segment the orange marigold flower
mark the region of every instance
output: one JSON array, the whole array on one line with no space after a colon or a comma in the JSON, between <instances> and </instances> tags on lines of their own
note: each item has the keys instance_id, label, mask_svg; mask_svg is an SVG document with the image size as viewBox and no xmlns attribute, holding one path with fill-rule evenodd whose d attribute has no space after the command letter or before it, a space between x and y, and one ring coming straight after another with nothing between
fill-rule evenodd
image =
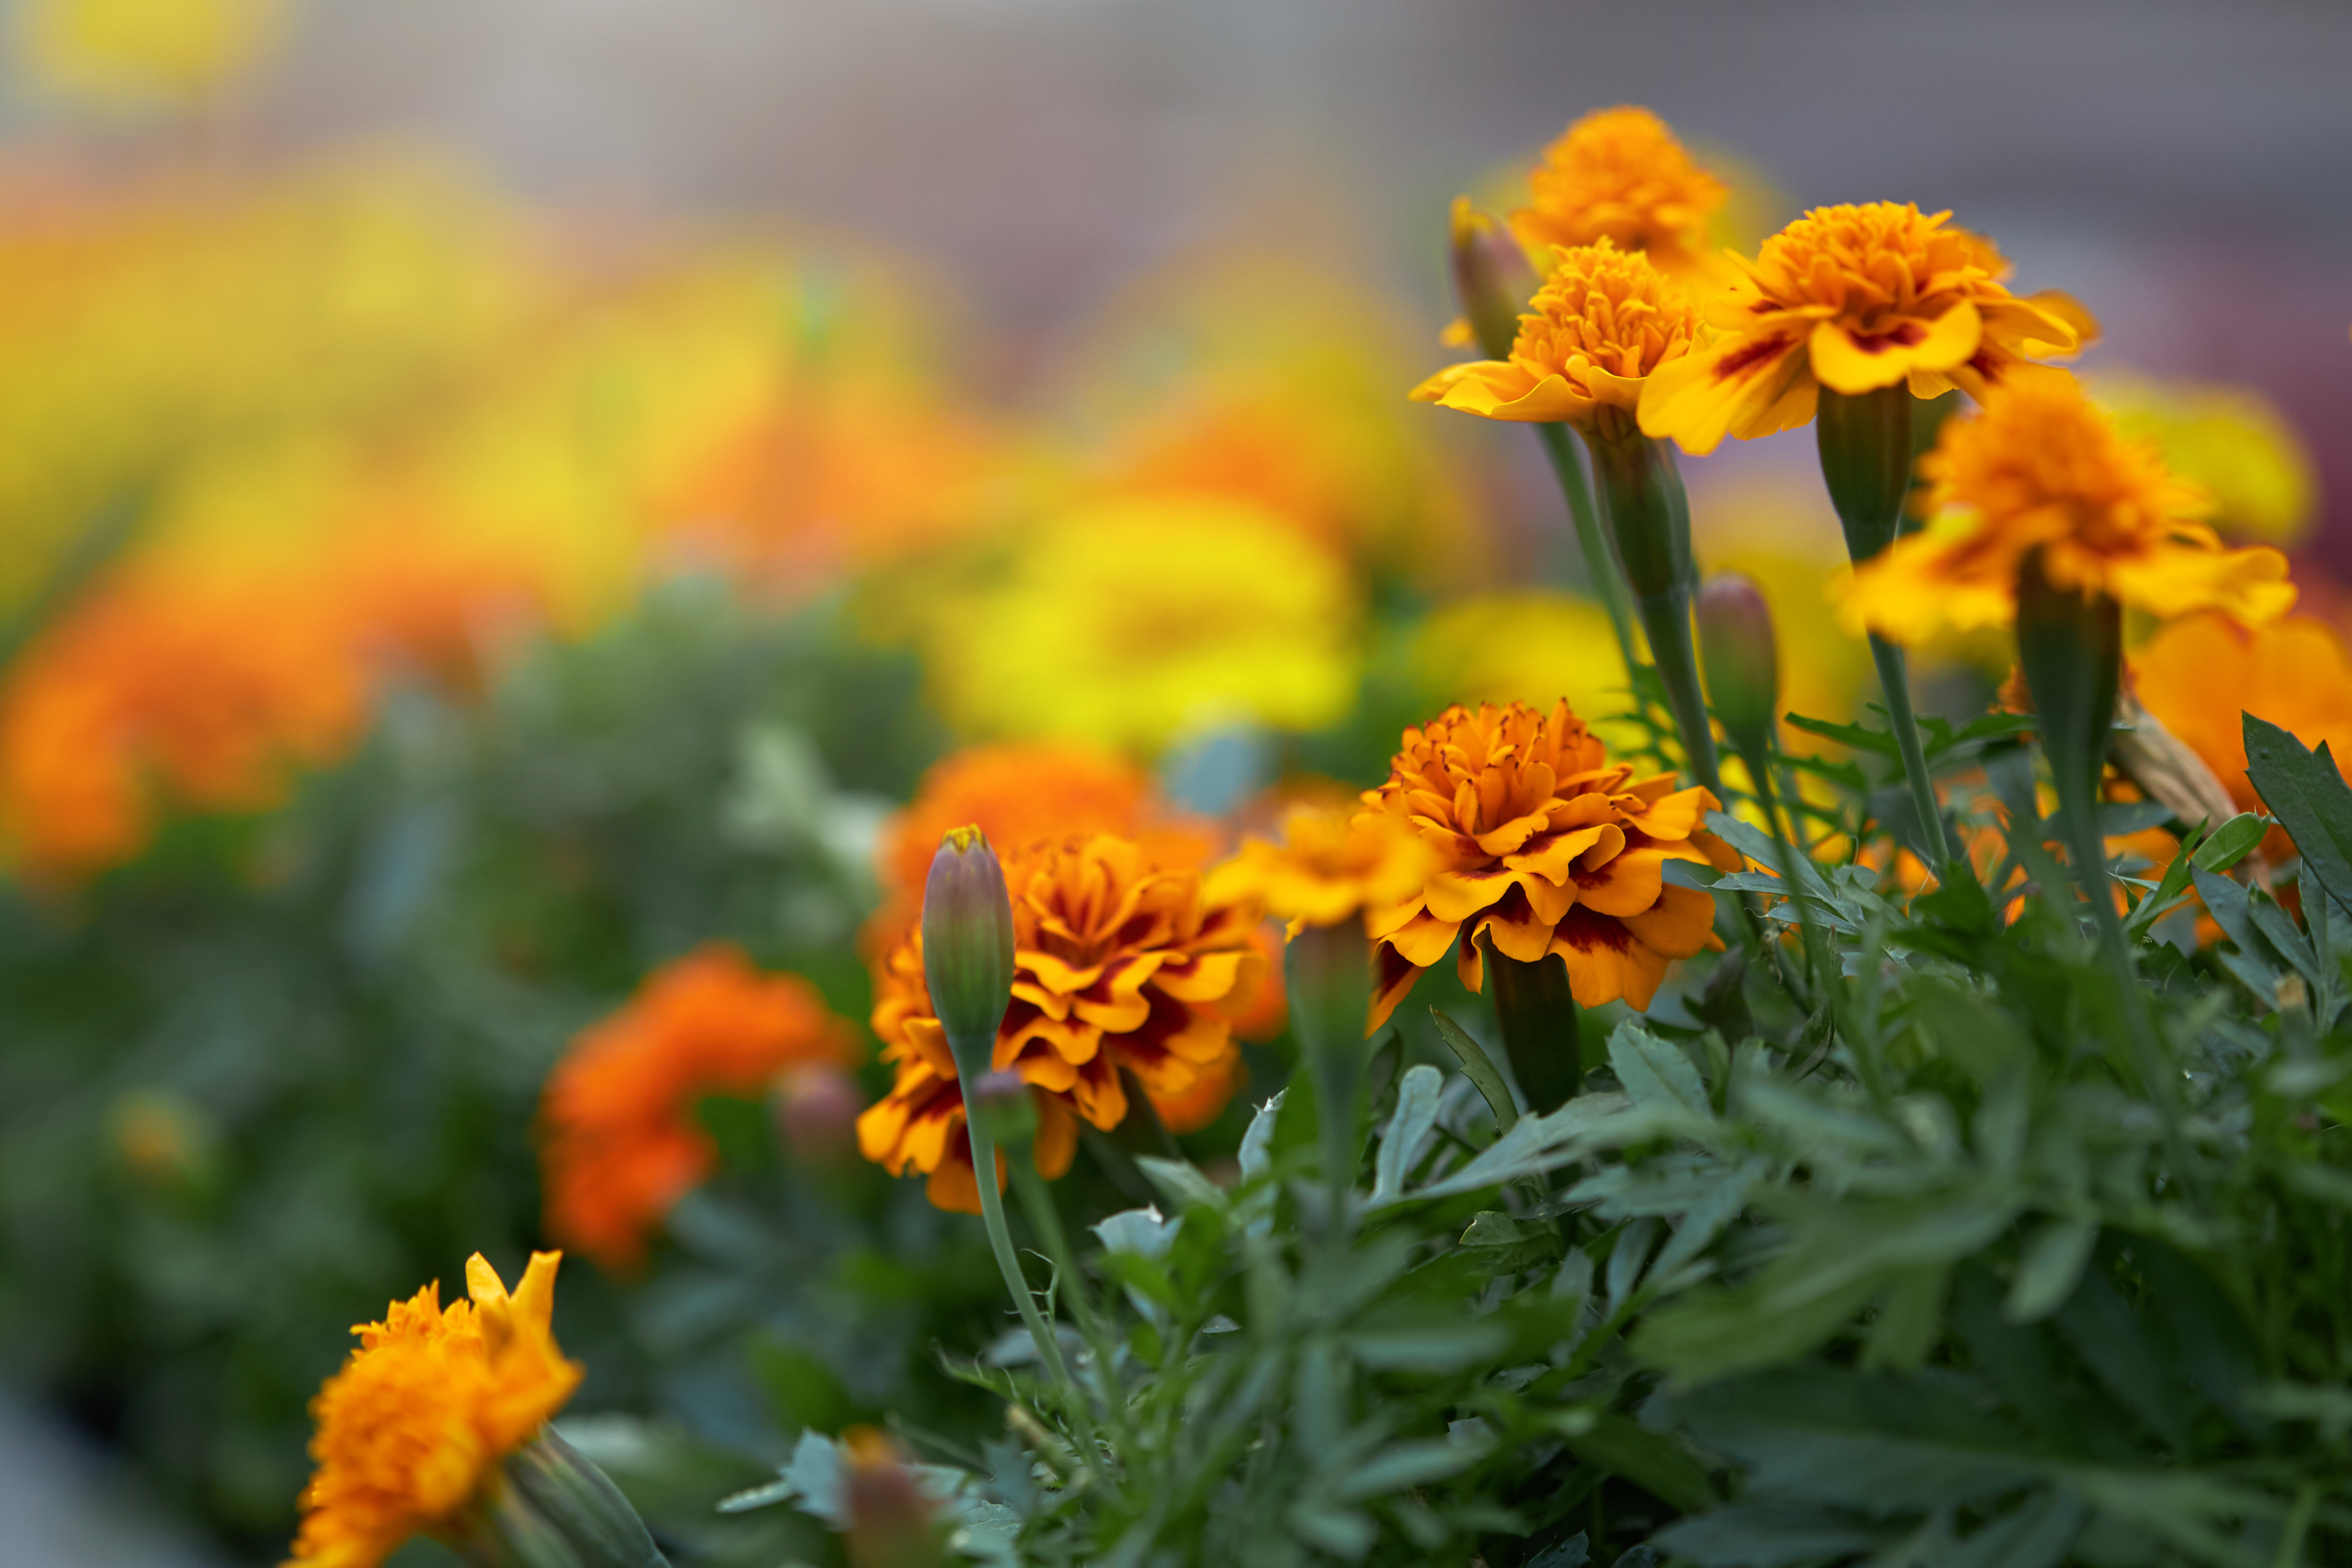
<instances>
[{"instance_id":1,"label":"orange marigold flower","mask_svg":"<svg viewBox=\"0 0 2352 1568\"><path fill-rule=\"evenodd\" d=\"M1248 1079L1247 1070L1236 1051L1208 1068L1188 1088L1162 1094L1146 1090L1155 1114L1167 1131L1179 1135L1201 1131L1215 1122Z\"/></svg>"},{"instance_id":2,"label":"orange marigold flower","mask_svg":"<svg viewBox=\"0 0 2352 1568\"><path fill-rule=\"evenodd\" d=\"M1624 249L1645 252L1662 269L1681 274L1700 268L1708 257L1708 220L1729 196L1727 186L1696 163L1662 119L1644 107L1621 106L1592 112L1577 121L1546 150L1544 163L1530 174L1531 205L1512 212L1510 224L1527 247L1586 246L1605 239Z\"/></svg>"},{"instance_id":3,"label":"orange marigold flower","mask_svg":"<svg viewBox=\"0 0 2352 1568\"><path fill-rule=\"evenodd\" d=\"M1302 805L1293 806L1285 818L1282 842L1250 837L1235 858L1213 870L1207 884L1212 896L1227 900L1255 899L1272 916L1298 927L1337 925L1370 909L1383 908L1419 893L1432 866L1432 854L1417 834L1397 818L1362 813L1351 818L1345 812Z\"/></svg>"},{"instance_id":4,"label":"orange marigold flower","mask_svg":"<svg viewBox=\"0 0 2352 1568\"><path fill-rule=\"evenodd\" d=\"M2016 579L2025 554L2039 548L2049 581L2063 589L2100 594L2166 616L2212 606L2253 623L2273 620L2294 602L2284 555L2270 546L2224 551L2212 529L2196 518L2208 506L2202 493L2171 477L2151 447L2125 439L2109 415L2087 400L2071 376L2055 374L2021 380L1992 393L1980 413L1946 421L1937 447L1919 460L1934 521L1859 568L1843 597L1848 625L1907 643L1945 628L1963 630L2006 625L2014 617Z\"/></svg>"},{"instance_id":5,"label":"orange marigold flower","mask_svg":"<svg viewBox=\"0 0 2352 1568\"><path fill-rule=\"evenodd\" d=\"M289 1568L373 1568L415 1534L447 1531L485 1491L504 1457L522 1446L566 1403L583 1374L579 1364L562 1358L551 1332L552 1291L561 1253L534 1253L512 1296L479 1253L467 1264L469 1300L441 1308L437 1282L389 1307L385 1320L355 1327L361 1344L312 1401L314 1474L300 1497L302 1518Z\"/></svg>"},{"instance_id":6,"label":"orange marigold flower","mask_svg":"<svg viewBox=\"0 0 2352 1568\"><path fill-rule=\"evenodd\" d=\"M2352 658L2340 634L2325 622L2301 616L2251 628L2218 614L2203 613L2170 621L2130 657L2131 677L2139 702L2210 767L2242 812L2264 809L2247 773L2242 716L2247 711L2287 730L2311 748L2325 742L2338 760L2352 758ZM2275 830L2264 851L2283 858L2290 850L2282 831Z\"/></svg>"},{"instance_id":7,"label":"orange marigold flower","mask_svg":"<svg viewBox=\"0 0 2352 1568\"><path fill-rule=\"evenodd\" d=\"M717 1148L693 1114L697 1100L710 1094L753 1096L786 1068L818 1065L847 1067L858 1055L846 1024L827 1009L813 986L796 975L763 973L730 945L715 942L674 961L651 975L627 1005L582 1033L546 1082L541 1107L541 1146L549 1229L611 1269L626 1270L641 1263L649 1234L680 1197L705 1180L716 1164Z\"/></svg>"},{"instance_id":8,"label":"orange marigold flower","mask_svg":"<svg viewBox=\"0 0 2352 1568\"><path fill-rule=\"evenodd\" d=\"M1706 331L1684 289L1644 258L1604 240L1563 251L1524 313L1508 360L1469 362L1447 367L1412 389L1412 397L1492 418L1538 423L1570 422L1583 427L1630 427L1648 377L1694 351Z\"/></svg>"},{"instance_id":9,"label":"orange marigold flower","mask_svg":"<svg viewBox=\"0 0 2352 1568\"><path fill-rule=\"evenodd\" d=\"M1675 440L1693 454L1710 452L1727 433L1744 439L1801 426L1813 418L1820 387L1852 395L1906 383L1914 395L1928 398L1957 385L1979 400L2031 361L2069 357L2097 334L2096 322L2073 299L2054 291L2018 298L2002 284L2010 265L1988 239L1946 224L1950 214L1922 215L1915 204L1877 203L1815 208L1765 242L1753 263L1734 257L1739 274L1704 313L1726 335L1650 379L1639 416L1644 434Z\"/></svg>"},{"instance_id":10,"label":"orange marigold flower","mask_svg":"<svg viewBox=\"0 0 2352 1568\"><path fill-rule=\"evenodd\" d=\"M1478 990L1483 968L1477 938L1489 932L1498 952L1526 963L1557 952L1565 960L1576 1002L1589 1007L1621 999L1646 1008L1670 962L1722 944L1713 932L1714 901L1706 892L1663 881L1663 863L1673 858L1737 870L1740 857L1698 825L1719 803L1702 786L1677 790L1672 774L1636 779L1630 764L1607 763L1603 747L1563 701L1547 714L1528 705L1451 707L1424 727L1406 730L1388 783L1363 796L1367 807L1411 826L1430 847L1435 866L1423 887L1370 914L1381 972L1370 1027L1378 1029L1423 972L1439 962L1460 936L1456 963L1465 984Z\"/></svg>"},{"instance_id":11,"label":"orange marigold flower","mask_svg":"<svg viewBox=\"0 0 2352 1568\"><path fill-rule=\"evenodd\" d=\"M1106 1131L1122 1121L1129 1107L1121 1073L1131 1073L1150 1094L1175 1096L1225 1068L1235 1051L1228 1013L1244 1003L1265 962L1252 938L1262 912L1249 901L1217 902L1203 897L1200 873L1187 863L1169 864L1132 839L1100 832L1014 848L1002 857L1013 903L1015 973L1010 1005L996 1036L993 1066L1021 1073L1037 1097L1042 1119L1033 1157L1049 1179L1066 1172L1075 1149L1076 1116ZM878 964L872 1026L898 1073L891 1092L859 1120L860 1144L867 1157L900 1175L910 1167L929 1176L929 1197L941 1207L978 1213L979 1198L953 1058L924 984L920 927L909 928Z\"/></svg>"}]
</instances>

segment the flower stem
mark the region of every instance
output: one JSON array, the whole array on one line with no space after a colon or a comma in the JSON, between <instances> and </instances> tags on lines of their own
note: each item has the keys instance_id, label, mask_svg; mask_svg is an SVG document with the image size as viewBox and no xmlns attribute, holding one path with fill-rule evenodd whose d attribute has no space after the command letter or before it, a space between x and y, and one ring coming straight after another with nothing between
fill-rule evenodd
<instances>
[{"instance_id":1,"label":"flower stem","mask_svg":"<svg viewBox=\"0 0 2352 1568\"><path fill-rule=\"evenodd\" d=\"M1516 960L1496 950L1490 932L1480 933L1481 957L1508 1060L1531 1114L1549 1113L1580 1091L1581 1074L1580 1043L1577 1010L1564 961L1551 952L1533 963Z\"/></svg>"},{"instance_id":2,"label":"flower stem","mask_svg":"<svg viewBox=\"0 0 2352 1568\"><path fill-rule=\"evenodd\" d=\"M1012 1180L1032 1225L1045 1243L1095 1361L1097 1391L1124 1447L1125 1426L1123 1403L1115 1391L1116 1351L1102 1316L1097 1312L1066 1235L1053 1195L1025 1150L1015 1150L1008 1162Z\"/></svg>"},{"instance_id":3,"label":"flower stem","mask_svg":"<svg viewBox=\"0 0 2352 1568\"><path fill-rule=\"evenodd\" d=\"M1720 803L1725 797L1711 724L1702 693L1691 623L1692 591L1687 582L1679 582L1661 591L1641 595L1638 604L1650 647L1694 775Z\"/></svg>"},{"instance_id":4,"label":"flower stem","mask_svg":"<svg viewBox=\"0 0 2352 1568\"><path fill-rule=\"evenodd\" d=\"M995 1179L996 1147L992 1133L977 1119L966 1118L984 1224L1001 1274L1044 1363L1071 1409L1075 1419L1083 1420L1084 1405L1060 1351L1059 1342L1042 1314L1024 1274L1009 1232L1002 1196Z\"/></svg>"},{"instance_id":5,"label":"flower stem","mask_svg":"<svg viewBox=\"0 0 2352 1568\"><path fill-rule=\"evenodd\" d=\"M1351 918L1331 926L1307 926L1291 940L1286 955L1292 1025L1313 1084L1329 1204L1328 1237L1338 1243L1351 1228L1350 1205L1362 1151L1361 1113L1367 1051L1365 1030L1371 989L1371 949L1360 921Z\"/></svg>"},{"instance_id":6,"label":"flower stem","mask_svg":"<svg viewBox=\"0 0 2352 1568\"><path fill-rule=\"evenodd\" d=\"M1629 680L1639 661L1628 595L1620 568L1604 534L1591 489L1566 425L1540 423L1534 427L1550 460L1569 511L1591 586L1609 616Z\"/></svg>"},{"instance_id":7,"label":"flower stem","mask_svg":"<svg viewBox=\"0 0 2352 1568\"><path fill-rule=\"evenodd\" d=\"M1889 722L1910 790L1912 805L1918 819L1922 847L1935 856L1938 873L1952 861L1954 853L1940 811L1910 697L1906 657L1903 648L1872 633L1868 638L1884 692Z\"/></svg>"}]
</instances>

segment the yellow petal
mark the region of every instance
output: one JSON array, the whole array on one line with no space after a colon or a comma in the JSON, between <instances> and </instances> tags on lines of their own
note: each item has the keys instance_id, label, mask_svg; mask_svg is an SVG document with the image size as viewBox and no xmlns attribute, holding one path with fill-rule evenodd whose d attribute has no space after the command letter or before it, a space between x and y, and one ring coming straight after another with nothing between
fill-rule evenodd
<instances>
[{"instance_id":1,"label":"yellow petal","mask_svg":"<svg viewBox=\"0 0 2352 1568\"><path fill-rule=\"evenodd\" d=\"M1643 435L1674 440L1693 455L1710 453L1727 433L1748 431L1768 412L1783 403L1792 379L1805 376L1804 339L1792 331L1756 333L1728 340L1703 353L1667 362L1646 377L1637 416Z\"/></svg>"},{"instance_id":2,"label":"yellow petal","mask_svg":"<svg viewBox=\"0 0 2352 1568\"><path fill-rule=\"evenodd\" d=\"M1939 372L1966 362L1976 351L1982 336L1983 322L1973 304L1962 300L1931 322L1901 318L1885 332L1858 335L1841 323L1824 321L1814 328L1808 342L1812 374L1824 386L1851 395L1905 382L1913 367Z\"/></svg>"}]
</instances>

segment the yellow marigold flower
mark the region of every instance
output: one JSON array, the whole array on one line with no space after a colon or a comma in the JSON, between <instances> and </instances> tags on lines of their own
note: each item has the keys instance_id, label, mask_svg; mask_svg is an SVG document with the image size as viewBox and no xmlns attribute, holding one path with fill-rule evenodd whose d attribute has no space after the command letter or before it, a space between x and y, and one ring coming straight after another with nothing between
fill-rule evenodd
<instances>
[{"instance_id":1,"label":"yellow marigold flower","mask_svg":"<svg viewBox=\"0 0 2352 1568\"><path fill-rule=\"evenodd\" d=\"M1602 746L1563 701L1548 712L1521 704L1449 709L1426 726L1406 730L1388 783L1363 796L1367 808L1407 825L1430 847L1435 866L1423 888L1372 912L1368 923L1381 969L1371 1026L1377 1029L1413 984L1460 937L1456 963L1465 984L1479 989L1483 966L1477 938L1489 932L1499 952L1527 963L1560 953L1580 1005L1621 1000L1645 1009L1671 961L1722 945L1713 932L1714 900L1704 891L1664 883L1663 864L1673 858L1736 870L1739 857L1697 825L1719 803L1702 786L1677 790L1672 774L1636 779L1631 765L1608 763Z\"/></svg>"},{"instance_id":2,"label":"yellow marigold flower","mask_svg":"<svg viewBox=\"0 0 2352 1568\"><path fill-rule=\"evenodd\" d=\"M1053 737L1150 753L1188 731L1236 721L1308 731L1341 717L1357 695L1360 592L1344 562L1303 537L1272 510L1234 497L1157 494L1092 504L1023 532L1001 577L948 593L928 630L927 667L942 710L964 730L986 735Z\"/></svg>"},{"instance_id":3,"label":"yellow marigold flower","mask_svg":"<svg viewBox=\"0 0 2352 1568\"><path fill-rule=\"evenodd\" d=\"M2197 515L2210 507L2203 494L2169 475L2152 448L2126 439L2108 415L2087 401L2071 375L2029 377L1992 392L1980 413L1947 421L1937 447L1919 460L1934 521L1859 568L1843 595L1846 621L1907 643L1938 630L2007 625L2015 615L2015 583L2026 552L2040 548L2050 582L2063 589L2099 594L2166 617L2209 606L2262 624L2282 616L2295 598L2284 555L2269 546L2227 551Z\"/></svg>"},{"instance_id":4,"label":"yellow marigold flower","mask_svg":"<svg viewBox=\"0 0 2352 1568\"><path fill-rule=\"evenodd\" d=\"M1515 589L1471 595L1438 605L1423 619L1412 637L1408 659L1418 689L1439 703L1451 697L1466 704L1539 703L1562 698L1580 714L1608 715L1587 720L1588 727L1608 746L1632 746L1645 737L1640 727L1621 719L1633 707L1629 682L1606 611L1591 600L1548 589Z\"/></svg>"},{"instance_id":5,"label":"yellow marigold flower","mask_svg":"<svg viewBox=\"0 0 2352 1568\"><path fill-rule=\"evenodd\" d=\"M272 52L283 31L283 0L28 0L18 16L18 51L35 79L52 91L106 110L142 110L191 103L215 93L258 66Z\"/></svg>"},{"instance_id":6,"label":"yellow marigold flower","mask_svg":"<svg viewBox=\"0 0 2352 1568\"><path fill-rule=\"evenodd\" d=\"M2137 376L2101 374L2089 387L2094 399L2111 411L2126 436L2155 442L2169 468L2210 493L2215 500L2214 521L2226 536L2292 547L2305 537L2316 510L2317 484L2312 458L2280 408L2251 387L2159 381Z\"/></svg>"},{"instance_id":7,"label":"yellow marigold flower","mask_svg":"<svg viewBox=\"0 0 2352 1568\"><path fill-rule=\"evenodd\" d=\"M1988 239L1948 224L1948 212L1923 216L1915 204L1878 203L1815 208L1766 241L1753 263L1734 257L1739 274L1705 312L1724 336L1651 378L1643 394L1640 427L1653 437L1672 438L1695 455L1711 451L1727 433L1744 440L1801 426L1812 418L1821 387L1851 395L1907 382L1913 395L1928 398L1958 385L1978 399L2031 361L2069 357L2097 334L2096 324L2077 302L2054 291L2020 299L2002 284L2010 265Z\"/></svg>"},{"instance_id":8,"label":"yellow marigold flower","mask_svg":"<svg viewBox=\"0 0 2352 1568\"><path fill-rule=\"evenodd\" d=\"M1705 330L1685 292L1643 257L1604 239L1562 251L1524 314L1508 360L1472 362L1450 366L1413 388L1412 397L1496 419L1545 423L1567 422L1588 427L1628 427L1652 374L1694 351Z\"/></svg>"},{"instance_id":9,"label":"yellow marigold flower","mask_svg":"<svg viewBox=\"0 0 2352 1568\"><path fill-rule=\"evenodd\" d=\"M1403 822L1383 816L1358 815L1301 804L1286 814L1282 842L1253 837L1244 843L1238 857L1212 871L1207 885L1211 899L1233 901L1254 898L1274 918L1289 921L1294 931L1304 926L1335 926L1370 909L1388 906L1418 894L1431 868L1431 851Z\"/></svg>"},{"instance_id":10,"label":"yellow marigold flower","mask_svg":"<svg viewBox=\"0 0 2352 1568\"><path fill-rule=\"evenodd\" d=\"M1509 220L1521 243L1538 253L1542 247L1575 247L1607 240L1626 250L1645 252L1662 269L1679 274L1699 268L1710 254L1707 240L1709 219L1729 196L1727 185L1696 163L1662 119L1643 107L1621 106L1592 112L1577 121L1546 150L1544 163L1530 174L1531 205L1512 212Z\"/></svg>"},{"instance_id":11,"label":"yellow marigold flower","mask_svg":"<svg viewBox=\"0 0 2352 1568\"><path fill-rule=\"evenodd\" d=\"M467 1261L468 1300L441 1308L437 1282L391 1306L383 1321L355 1327L361 1345L313 1401L315 1471L299 1501L303 1515L290 1561L291 1568L372 1568L414 1535L448 1531L483 1494L505 1456L525 1444L567 1402L583 1370L561 1355L551 1332L552 1291L561 1253L534 1253L512 1296L480 1254Z\"/></svg>"},{"instance_id":12,"label":"yellow marigold flower","mask_svg":"<svg viewBox=\"0 0 2352 1568\"><path fill-rule=\"evenodd\" d=\"M1034 1156L1041 1174L1057 1178L1074 1157L1076 1116L1105 1131L1118 1126L1129 1110L1122 1068L1154 1096L1182 1094L1204 1077L1225 1072L1235 1051L1230 1018L1246 1005L1266 963L1252 938L1263 914L1253 902L1207 900L1196 868L1162 864L1134 840L1097 834L999 848L1013 901L1015 973L1011 1002L996 1035L992 1067L1019 1073L1031 1086L1041 1113ZM872 1026L898 1071L892 1090L858 1121L862 1152L897 1175L912 1168L929 1175L929 1194L941 1207L978 1213L979 1197L953 1058L925 985L919 924L906 931L877 965Z\"/></svg>"}]
</instances>

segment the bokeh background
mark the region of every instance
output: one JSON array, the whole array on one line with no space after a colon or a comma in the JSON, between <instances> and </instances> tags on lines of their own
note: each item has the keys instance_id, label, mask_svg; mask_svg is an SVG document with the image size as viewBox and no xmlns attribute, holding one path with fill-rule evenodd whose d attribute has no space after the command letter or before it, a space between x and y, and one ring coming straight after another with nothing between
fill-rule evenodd
<instances>
[{"instance_id":1,"label":"bokeh background","mask_svg":"<svg viewBox=\"0 0 2352 1568\"><path fill-rule=\"evenodd\" d=\"M2085 371L2222 495L2233 532L2290 544L2312 613L2341 623L2352 553L2352 8L2326 3L1604 4L1372 0L14 0L0 144L0 825L9 871L0 946L0 1563L269 1562L300 1476L301 1405L352 1321L463 1255L540 1239L530 1118L549 1063L655 965L718 935L810 976L845 1017L865 1007L855 931L877 903L876 834L954 743L1050 737L1127 757L1180 805L1229 812L1288 774L1370 782L1397 728L1440 696L1601 696L1615 679L1534 444L1402 397L1444 354L1444 210L1457 191L1507 194L1544 142L1587 109L1646 102L1738 188L1727 236L1747 244L1814 202L1908 198L1999 237L2026 289L2065 289L2106 326ZM720 1137L747 1202L677 1217L655 1282L583 1280L567 1346L608 1348L589 1403L757 1458L779 1424L902 1400L958 1267L953 1240L902 1192L842 1194L839 1234L757 1233L789 1171ZM1802 432L1689 465L1702 555L1757 573L1794 643L1791 705L1831 718L1853 712L1867 667L1820 597L1838 539ZM809 1250L896 1267L796 1317L728 1298L718 1275L788 1276ZM1980 699L2000 651L1952 648L1939 690Z\"/></svg>"}]
</instances>

